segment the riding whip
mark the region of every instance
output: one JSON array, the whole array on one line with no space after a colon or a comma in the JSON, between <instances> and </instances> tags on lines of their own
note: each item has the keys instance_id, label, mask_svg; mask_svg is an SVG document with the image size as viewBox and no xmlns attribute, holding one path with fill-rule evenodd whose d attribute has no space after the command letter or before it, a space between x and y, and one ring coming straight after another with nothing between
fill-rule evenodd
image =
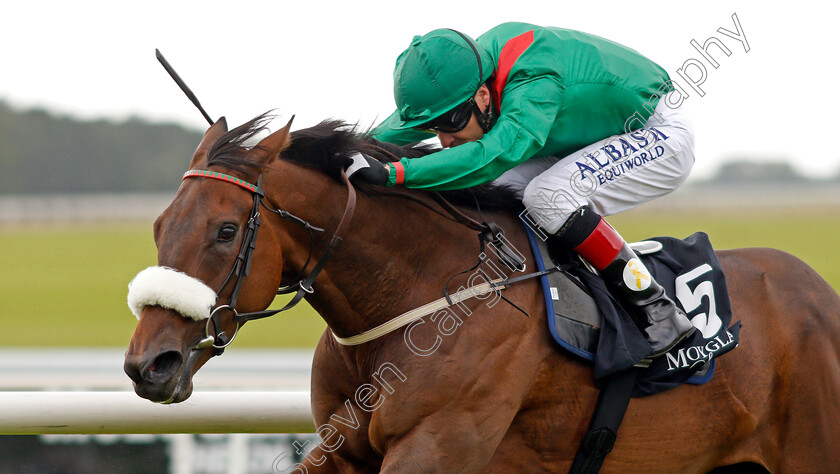
<instances>
[{"instance_id":1,"label":"riding whip","mask_svg":"<svg viewBox=\"0 0 840 474\"><path fill-rule=\"evenodd\" d=\"M214 125L214 122L203 108L195 95L176 72L158 49L156 49L156 57L171 77L194 105L196 106L210 125Z\"/></svg>"}]
</instances>

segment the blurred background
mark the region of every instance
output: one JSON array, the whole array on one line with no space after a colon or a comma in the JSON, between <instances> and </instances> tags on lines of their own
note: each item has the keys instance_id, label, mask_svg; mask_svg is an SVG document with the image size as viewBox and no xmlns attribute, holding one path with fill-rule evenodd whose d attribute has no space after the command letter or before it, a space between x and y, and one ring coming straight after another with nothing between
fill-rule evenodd
<instances>
[{"instance_id":1,"label":"blurred background","mask_svg":"<svg viewBox=\"0 0 840 474\"><path fill-rule=\"evenodd\" d=\"M697 164L687 184L672 195L610 219L630 241L661 235L684 237L702 229L717 248L765 246L785 250L808 262L836 289L840 288L840 258L835 248L840 224L840 150L834 144L840 99L831 79L840 72L831 52L840 44L835 5L806 1L781 9L755 0L662 5L627 2L517 2L515 11L509 3L389 2L296 3L203 1L124 3L84 0L77 2L19 2L4 7L4 26L0 31L0 297L0 390L86 389L132 390L122 371L122 356L136 321L126 307L126 285L138 271L157 263L151 224L172 197L207 124L154 59L154 48L160 48L214 118L225 115L232 126L273 109L280 127L295 114L294 130L334 117L368 128L393 110L392 71L394 61L415 34L450 26L474 37L503 21L520 21L583 30L628 45L661 64L688 94L685 104L696 125ZM282 315L247 325L227 354L195 377L198 389L262 388L307 390L311 351L326 326L311 309L304 305ZM85 472L79 463L54 458L35 467L36 445L92 443L95 438L0 437L0 451L22 460L19 467L0 466L0 472L26 472L61 464L67 472ZM255 438L251 451L270 461L281 451L273 442ZM709 46L717 68L691 44L703 45L714 36L728 49ZM190 472L225 472L224 462L192 467ZM117 453L110 471L141 472L139 467L126 467ZM170 437L151 437L148 442L168 453ZM104 454L88 456L100 468ZM221 441L194 438L195 446ZM126 436L106 442L128 444Z\"/></svg>"}]
</instances>

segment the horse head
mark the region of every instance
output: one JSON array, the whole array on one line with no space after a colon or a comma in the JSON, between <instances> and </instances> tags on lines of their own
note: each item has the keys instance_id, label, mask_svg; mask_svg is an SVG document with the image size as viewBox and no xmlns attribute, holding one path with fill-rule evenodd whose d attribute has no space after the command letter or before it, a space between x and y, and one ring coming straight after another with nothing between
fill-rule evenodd
<instances>
[{"instance_id":1,"label":"horse head","mask_svg":"<svg viewBox=\"0 0 840 474\"><path fill-rule=\"evenodd\" d=\"M158 265L141 272L130 285L129 304L139 320L126 353L124 369L133 382L137 394L152 401L168 403L183 401L192 394L192 375L235 336L238 326L234 321L234 313L255 311L265 308L271 303L280 284L281 273L263 265L250 266L250 258L282 261L282 256L278 238L269 227L257 234L262 189L258 187L263 172L288 144L291 122L250 148L244 145L263 128L265 116L261 116L229 132L224 117L207 130L190 163L188 171L172 203L157 219L154 225L154 237L158 251Z\"/></svg>"},{"instance_id":2,"label":"horse head","mask_svg":"<svg viewBox=\"0 0 840 474\"><path fill-rule=\"evenodd\" d=\"M426 155L435 149L424 145L398 147L377 141L339 121L329 121L289 134L289 124L252 147L246 146L263 127L265 115L228 132L223 119L211 126L197 149L173 202L154 223L154 234L158 252L158 265L139 273L129 287L129 304L139 321L126 354L124 367L139 396L161 402L181 402L191 394L193 373L234 339L241 323L279 311L266 309L279 291L296 293L293 303L304 298L321 315L334 335L344 339L386 322L389 318L438 297L453 269L472 266L479 250L473 231L439 209L427 193L400 191L389 196L384 190L361 186L357 207L356 192L343 173L352 153L361 152L383 161ZM490 186L445 195L454 205L473 205L480 200L485 212L505 211L506 222L515 220L516 200L511 192ZM401 281L433 278L439 286L404 293ZM429 252L428 232L447 237L455 244ZM395 242L417 242L408 251ZM393 299L392 294L406 294L405 298ZM340 242L342 250L332 253Z\"/></svg>"}]
</instances>

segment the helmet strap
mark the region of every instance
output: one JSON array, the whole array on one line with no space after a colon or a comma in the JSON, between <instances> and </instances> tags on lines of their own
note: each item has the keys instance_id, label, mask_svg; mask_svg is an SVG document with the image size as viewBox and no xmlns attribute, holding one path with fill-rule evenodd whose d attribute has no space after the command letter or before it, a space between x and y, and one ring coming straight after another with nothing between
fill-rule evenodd
<instances>
[{"instance_id":1,"label":"helmet strap","mask_svg":"<svg viewBox=\"0 0 840 474\"><path fill-rule=\"evenodd\" d=\"M474 102L476 118L480 126L485 133L489 132L492 127L494 123L494 117L492 111L493 110L492 103L492 96L491 96L488 103L485 111L481 111L478 105Z\"/></svg>"},{"instance_id":2,"label":"helmet strap","mask_svg":"<svg viewBox=\"0 0 840 474\"><path fill-rule=\"evenodd\" d=\"M493 127L494 119L492 112L492 96L486 110L482 112L474 101L473 104L478 122L484 132L487 133ZM478 69L479 89L483 83L484 77L483 67L481 57L476 47L468 37L462 33L456 30L450 28L450 30L461 36L474 52L477 61Z\"/></svg>"}]
</instances>

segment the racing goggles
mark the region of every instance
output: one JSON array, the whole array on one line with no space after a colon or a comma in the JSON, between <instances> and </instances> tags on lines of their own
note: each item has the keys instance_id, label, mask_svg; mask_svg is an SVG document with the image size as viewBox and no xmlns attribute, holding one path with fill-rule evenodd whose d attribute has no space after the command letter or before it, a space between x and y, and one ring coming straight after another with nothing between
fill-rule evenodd
<instances>
[{"instance_id":1,"label":"racing goggles","mask_svg":"<svg viewBox=\"0 0 840 474\"><path fill-rule=\"evenodd\" d=\"M479 117L482 113L473 96L466 102L457 106L448 112L426 123L413 127L414 129L424 131L437 131L445 133L455 133L464 129L467 125L472 117L474 111Z\"/></svg>"}]
</instances>

